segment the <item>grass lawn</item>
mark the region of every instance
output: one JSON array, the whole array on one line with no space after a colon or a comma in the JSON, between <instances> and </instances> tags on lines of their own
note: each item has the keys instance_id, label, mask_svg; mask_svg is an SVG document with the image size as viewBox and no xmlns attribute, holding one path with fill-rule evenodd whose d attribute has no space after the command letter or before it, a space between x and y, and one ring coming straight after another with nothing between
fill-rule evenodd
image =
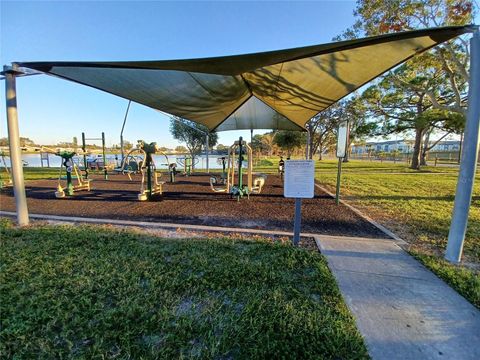
<instances>
[{"instance_id":1,"label":"grass lawn","mask_svg":"<svg viewBox=\"0 0 480 360\"><path fill-rule=\"evenodd\" d=\"M446 246L451 218L458 173L458 169L445 167L426 167L420 172L413 171L404 164L383 163L364 161L352 161L343 165L341 193L345 199L404 238L410 245L409 251L433 271L479 308L480 304L480 175L476 177L473 198L470 210L468 227L464 247L464 262L470 267L466 268L453 266L442 260ZM317 166L316 179L335 193L337 161L322 161Z\"/></svg>"},{"instance_id":2,"label":"grass lawn","mask_svg":"<svg viewBox=\"0 0 480 360\"><path fill-rule=\"evenodd\" d=\"M133 358L137 359L178 358L230 359L275 358L355 359L368 358L365 346L345 305L324 258L318 253L264 240L252 240L221 238L205 239L165 239L143 233L99 227L75 226L33 226L22 229L12 227L7 220L0 225L0 288L1 304L0 352L3 358Z\"/></svg>"},{"instance_id":3,"label":"grass lawn","mask_svg":"<svg viewBox=\"0 0 480 360\"><path fill-rule=\"evenodd\" d=\"M451 218L458 174L458 167L425 167L420 171L409 169L406 162L352 161L342 164L342 179L341 196L352 204L405 239L410 245L408 251L476 306L480 308L480 175L476 176L473 198L470 209L469 220L464 249L463 266L455 266L443 260ZM333 160L316 161L316 180L334 193L335 191L338 161ZM268 173L276 173L279 157L262 160L256 170Z\"/></svg>"}]
</instances>

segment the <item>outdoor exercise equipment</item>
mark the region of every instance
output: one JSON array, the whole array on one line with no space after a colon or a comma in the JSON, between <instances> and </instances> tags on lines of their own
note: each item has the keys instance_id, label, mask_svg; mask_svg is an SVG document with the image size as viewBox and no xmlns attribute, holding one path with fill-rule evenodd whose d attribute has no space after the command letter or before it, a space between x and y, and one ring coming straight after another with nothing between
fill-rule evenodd
<instances>
[{"instance_id":1,"label":"outdoor exercise equipment","mask_svg":"<svg viewBox=\"0 0 480 360\"><path fill-rule=\"evenodd\" d=\"M225 184L227 179L227 170L226 172L227 166L227 159L225 156L221 156L223 157L217 159L217 163L220 165L222 165L222 172L221 176L220 181L222 184Z\"/></svg>"},{"instance_id":2,"label":"outdoor exercise equipment","mask_svg":"<svg viewBox=\"0 0 480 360\"><path fill-rule=\"evenodd\" d=\"M137 147L143 153L144 157L144 161L140 169L142 175L142 179L140 192L138 195L138 200L143 201L151 199L153 195L158 194L162 194L163 190L163 186L164 182L158 182L158 175L153 157L153 154L159 151L155 142L148 144L142 140L138 140Z\"/></svg>"},{"instance_id":3,"label":"outdoor exercise equipment","mask_svg":"<svg viewBox=\"0 0 480 360\"><path fill-rule=\"evenodd\" d=\"M253 180L253 153L251 148L241 136L238 141L235 141L233 145L229 148L228 157L226 177L226 183L220 187L216 187L218 182L216 178L212 176L210 179L210 185L213 192L224 192L229 193L232 197L236 197L238 200L246 195L248 198L250 194L260 194L265 183L265 175L258 176ZM247 156L247 184L243 185L243 176L244 172L243 165L245 152ZM235 185L235 168L237 165L237 182Z\"/></svg>"},{"instance_id":4,"label":"outdoor exercise equipment","mask_svg":"<svg viewBox=\"0 0 480 360\"><path fill-rule=\"evenodd\" d=\"M176 163L170 163L166 162L168 163L168 169L170 178L170 182L173 183L175 182L175 177L177 172L176 167Z\"/></svg>"},{"instance_id":5,"label":"outdoor exercise equipment","mask_svg":"<svg viewBox=\"0 0 480 360\"><path fill-rule=\"evenodd\" d=\"M285 163L282 156L281 155L278 168L278 172L279 174L281 179L283 179L284 175L284 171Z\"/></svg>"},{"instance_id":6,"label":"outdoor exercise equipment","mask_svg":"<svg viewBox=\"0 0 480 360\"><path fill-rule=\"evenodd\" d=\"M96 141L101 139L102 143L102 150L104 178L106 180L108 180L108 175L106 159L105 135L103 131L100 138L86 138L85 134L86 133L82 132L82 148L84 155L83 154L84 163L84 167L85 179L88 179L89 170L88 163L86 153L86 140Z\"/></svg>"},{"instance_id":7,"label":"outdoor exercise equipment","mask_svg":"<svg viewBox=\"0 0 480 360\"><path fill-rule=\"evenodd\" d=\"M129 180L132 181L131 174L136 174L141 172L141 169L145 160L145 155L142 150L138 148L134 148L129 151L126 156L124 156L121 166L114 169L115 173L120 173L128 176Z\"/></svg>"},{"instance_id":8,"label":"outdoor exercise equipment","mask_svg":"<svg viewBox=\"0 0 480 360\"><path fill-rule=\"evenodd\" d=\"M8 167L6 161L6 154L3 152L1 152L0 155L3 165L5 175L4 176L0 175L0 189L11 186L13 184L9 168Z\"/></svg>"},{"instance_id":9,"label":"outdoor exercise equipment","mask_svg":"<svg viewBox=\"0 0 480 360\"><path fill-rule=\"evenodd\" d=\"M177 164L183 168L184 170L183 175L186 176L190 176L192 172L193 168L193 166L198 164L198 158L195 158L194 162L190 156L184 156L186 157L176 159Z\"/></svg>"},{"instance_id":10,"label":"outdoor exercise equipment","mask_svg":"<svg viewBox=\"0 0 480 360\"><path fill-rule=\"evenodd\" d=\"M75 192L84 190L89 192L91 189L90 183L92 179L83 179L78 167L75 163L73 158L78 154L74 151L61 150L57 151L46 147L42 147L42 151L53 154L57 156L61 157L63 166L60 166L57 188L55 195L58 198L63 198L68 195L69 196L73 196ZM64 188L61 183L62 177L62 170L65 166L66 178L66 184ZM77 181L77 185L74 185L73 182L72 171L74 174L75 178ZM85 152L83 155L86 156Z\"/></svg>"}]
</instances>

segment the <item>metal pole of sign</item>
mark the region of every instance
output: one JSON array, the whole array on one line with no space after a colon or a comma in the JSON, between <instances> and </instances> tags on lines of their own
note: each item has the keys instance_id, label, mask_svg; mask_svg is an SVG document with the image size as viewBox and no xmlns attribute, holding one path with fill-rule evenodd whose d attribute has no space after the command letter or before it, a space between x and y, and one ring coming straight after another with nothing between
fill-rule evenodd
<instances>
[{"instance_id":1,"label":"metal pole of sign","mask_svg":"<svg viewBox=\"0 0 480 360\"><path fill-rule=\"evenodd\" d=\"M348 121L344 121L339 125L337 133L337 146L336 155L338 159L338 164L337 179L336 190L335 201L337 205L339 204L340 188L341 176L342 160L346 155L348 138L349 136L349 126Z\"/></svg>"},{"instance_id":2,"label":"metal pole of sign","mask_svg":"<svg viewBox=\"0 0 480 360\"><path fill-rule=\"evenodd\" d=\"M480 32L477 28L470 41L470 77L468 101L468 111L465 128L462 153L451 224L449 232L447 248L445 255L445 259L453 263L460 263L467 226L469 210L471 201L477 163L479 146L480 118Z\"/></svg>"},{"instance_id":3,"label":"metal pole of sign","mask_svg":"<svg viewBox=\"0 0 480 360\"><path fill-rule=\"evenodd\" d=\"M337 180L336 186L335 201L338 206L339 205L340 189L341 176L342 162L343 158L339 157L338 159L338 163Z\"/></svg>"},{"instance_id":4,"label":"metal pole of sign","mask_svg":"<svg viewBox=\"0 0 480 360\"><path fill-rule=\"evenodd\" d=\"M295 198L295 205L294 226L294 235L293 242L294 246L298 246L300 239L301 218L301 198Z\"/></svg>"},{"instance_id":5,"label":"metal pole of sign","mask_svg":"<svg viewBox=\"0 0 480 360\"><path fill-rule=\"evenodd\" d=\"M15 197L17 216L17 222L19 226L25 226L29 224L29 217L26 196L23 173L23 169L21 157L17 106L16 83L16 76L14 71L9 71L9 67L5 67L4 70L6 88L6 107L8 131L11 166L11 170L13 181L14 197Z\"/></svg>"}]
</instances>

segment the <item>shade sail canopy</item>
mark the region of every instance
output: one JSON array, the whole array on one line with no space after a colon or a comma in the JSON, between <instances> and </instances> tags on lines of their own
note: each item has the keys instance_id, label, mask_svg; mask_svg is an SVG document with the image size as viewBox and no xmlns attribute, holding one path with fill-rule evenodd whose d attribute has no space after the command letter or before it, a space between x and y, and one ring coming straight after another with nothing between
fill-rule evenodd
<instances>
[{"instance_id":1,"label":"shade sail canopy","mask_svg":"<svg viewBox=\"0 0 480 360\"><path fill-rule=\"evenodd\" d=\"M100 89L158 110L203 124L211 130L274 129L301 130L312 117L371 80L413 56L429 49L438 44L473 30L474 26L455 26L406 32L305 47L244 55L184 60L113 62L25 62L18 65Z\"/></svg>"}]
</instances>

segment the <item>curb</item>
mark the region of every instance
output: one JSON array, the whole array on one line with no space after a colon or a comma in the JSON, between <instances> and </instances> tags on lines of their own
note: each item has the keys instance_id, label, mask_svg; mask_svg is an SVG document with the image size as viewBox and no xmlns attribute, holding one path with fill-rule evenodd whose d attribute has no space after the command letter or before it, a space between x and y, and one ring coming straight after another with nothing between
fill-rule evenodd
<instances>
[{"instance_id":1,"label":"curb","mask_svg":"<svg viewBox=\"0 0 480 360\"><path fill-rule=\"evenodd\" d=\"M270 230L251 229L213 226L203 225L178 224L174 223L151 222L109 219L103 219L80 217L75 217L39 214L31 214L28 216L32 219L63 222L95 224L102 225L109 225L151 228L174 230L180 229L192 231L245 234L252 235L277 236L282 236L293 237L293 232ZM355 238L351 236L341 236L307 233L301 233L301 238L316 238L335 239L343 241L348 241L354 239L358 240L363 239L371 241L391 241L391 239L373 238L363 238L361 237ZM0 211L0 216L9 217L16 217L16 212Z\"/></svg>"},{"instance_id":2,"label":"curb","mask_svg":"<svg viewBox=\"0 0 480 360\"><path fill-rule=\"evenodd\" d=\"M371 218L363 213L359 210L345 201L339 198L340 203L348 208L356 214L374 226L396 242L401 245L408 245L408 243L404 240L388 229ZM315 186L333 198L335 198L335 195L324 187L315 182Z\"/></svg>"}]
</instances>

